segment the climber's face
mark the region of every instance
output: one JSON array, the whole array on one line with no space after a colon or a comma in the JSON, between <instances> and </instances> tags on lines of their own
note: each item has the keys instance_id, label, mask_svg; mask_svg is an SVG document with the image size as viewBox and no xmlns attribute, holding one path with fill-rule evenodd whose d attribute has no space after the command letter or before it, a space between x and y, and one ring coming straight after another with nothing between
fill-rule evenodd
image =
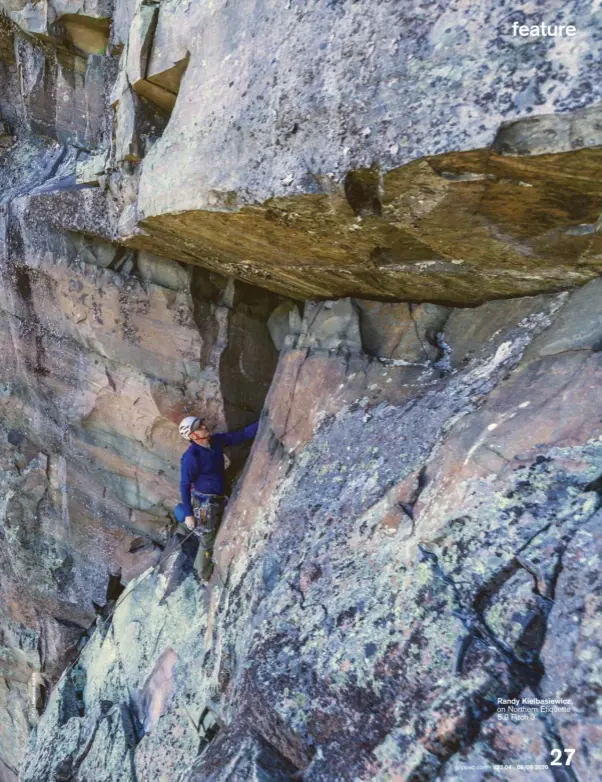
<instances>
[{"instance_id":1,"label":"climber's face","mask_svg":"<svg viewBox=\"0 0 602 782\"><path fill-rule=\"evenodd\" d=\"M194 442L205 442L209 439L210 433L206 425L202 421L198 428L191 434L190 439Z\"/></svg>"}]
</instances>

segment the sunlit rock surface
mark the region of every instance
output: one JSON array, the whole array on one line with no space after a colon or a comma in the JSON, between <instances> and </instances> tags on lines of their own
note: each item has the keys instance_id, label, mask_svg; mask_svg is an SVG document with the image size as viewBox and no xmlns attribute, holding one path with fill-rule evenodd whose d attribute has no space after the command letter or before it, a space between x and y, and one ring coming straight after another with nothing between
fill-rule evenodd
<instances>
[{"instance_id":1,"label":"sunlit rock surface","mask_svg":"<svg viewBox=\"0 0 602 782\"><path fill-rule=\"evenodd\" d=\"M293 6L249 0L235 4L161 4L157 32L171 27L175 46L191 56L168 127L142 163L137 207L139 235L130 239L141 246L168 245L183 258L304 298L351 296L476 304L488 299L562 289L598 275L601 251L593 237L600 208L600 88L594 77L600 57L599 19L591 7L578 2L521 2L509 8L502 3L314 2ZM528 39L512 35L512 21L543 17L547 23L572 22L579 32L573 37Z\"/></svg>"},{"instance_id":2,"label":"sunlit rock surface","mask_svg":"<svg viewBox=\"0 0 602 782\"><path fill-rule=\"evenodd\" d=\"M238 3L128 2L41 2L23 6L6 2L8 17L2 21L3 91L0 110L8 122L77 147L77 170L61 179L60 188L99 187L110 223L91 228L97 235L229 275L298 298L362 297L473 306L490 299L557 291L586 282L599 274L600 154L600 22L593 9L578 2L547 2L544 21L575 25L575 36L529 38L513 35L513 23L541 17L539 4L525 0L511 10L492 1L470 8L462 4L334 3L318 0L298 7L247 0ZM93 39L105 35L103 48Z\"/></svg>"}]
</instances>

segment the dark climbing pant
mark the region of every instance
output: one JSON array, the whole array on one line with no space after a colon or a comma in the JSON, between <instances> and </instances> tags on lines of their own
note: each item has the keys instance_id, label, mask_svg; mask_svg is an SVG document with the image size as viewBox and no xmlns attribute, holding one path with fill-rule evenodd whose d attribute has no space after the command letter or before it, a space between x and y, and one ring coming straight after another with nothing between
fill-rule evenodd
<instances>
[{"instance_id":1,"label":"dark climbing pant","mask_svg":"<svg viewBox=\"0 0 602 782\"><path fill-rule=\"evenodd\" d=\"M194 565L195 570L202 581L207 581L210 577L214 567L212 558L214 545L225 508L226 498L213 495L204 495L192 491L192 506L196 524L194 531L199 540L199 546Z\"/></svg>"}]
</instances>

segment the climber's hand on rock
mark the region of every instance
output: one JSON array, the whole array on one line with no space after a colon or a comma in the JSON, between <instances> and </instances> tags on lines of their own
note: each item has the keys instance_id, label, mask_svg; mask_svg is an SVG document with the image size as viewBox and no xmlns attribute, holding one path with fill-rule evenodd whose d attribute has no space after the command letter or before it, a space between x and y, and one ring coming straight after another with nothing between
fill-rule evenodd
<instances>
[{"instance_id":1,"label":"climber's hand on rock","mask_svg":"<svg viewBox=\"0 0 602 782\"><path fill-rule=\"evenodd\" d=\"M194 516L186 516L184 520L184 524L191 530L193 530L195 526L195 521Z\"/></svg>"}]
</instances>

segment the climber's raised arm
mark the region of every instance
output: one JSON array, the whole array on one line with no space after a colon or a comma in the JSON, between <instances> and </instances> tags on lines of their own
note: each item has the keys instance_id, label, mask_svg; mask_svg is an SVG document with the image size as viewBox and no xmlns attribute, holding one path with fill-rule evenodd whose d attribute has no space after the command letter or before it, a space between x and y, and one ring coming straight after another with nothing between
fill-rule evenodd
<instances>
[{"instance_id":1,"label":"climber's raised arm","mask_svg":"<svg viewBox=\"0 0 602 782\"><path fill-rule=\"evenodd\" d=\"M256 435L259 423L258 421L237 431L225 433L218 433L211 436L211 439L219 441L223 446L233 446L254 438Z\"/></svg>"}]
</instances>

